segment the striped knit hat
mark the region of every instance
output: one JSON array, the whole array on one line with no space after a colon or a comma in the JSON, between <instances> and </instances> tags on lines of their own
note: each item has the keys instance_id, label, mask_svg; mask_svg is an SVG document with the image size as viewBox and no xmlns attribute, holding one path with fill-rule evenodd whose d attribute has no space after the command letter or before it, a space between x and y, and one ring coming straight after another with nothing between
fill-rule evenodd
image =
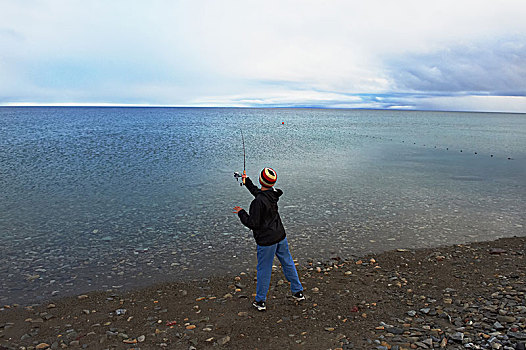
<instances>
[{"instance_id":1,"label":"striped knit hat","mask_svg":"<svg viewBox=\"0 0 526 350\"><path fill-rule=\"evenodd\" d=\"M270 188L270 187L274 186L277 180L277 173L271 168L264 168L261 172L259 179L259 181L262 186Z\"/></svg>"}]
</instances>

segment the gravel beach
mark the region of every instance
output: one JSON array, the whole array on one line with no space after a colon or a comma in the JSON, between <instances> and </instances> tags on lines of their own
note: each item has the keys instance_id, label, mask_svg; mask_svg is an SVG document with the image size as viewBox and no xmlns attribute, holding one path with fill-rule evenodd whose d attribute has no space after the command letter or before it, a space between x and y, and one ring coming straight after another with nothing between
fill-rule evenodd
<instances>
[{"instance_id":1,"label":"gravel beach","mask_svg":"<svg viewBox=\"0 0 526 350\"><path fill-rule=\"evenodd\" d=\"M297 264L307 299L299 304L292 300L288 284L277 265L273 274L266 312L259 312L251 306L255 289L255 272L175 283L164 283L141 289L119 292L92 292L78 296L56 299L30 306L5 305L0 308L0 349L60 349L64 348L111 349L314 349L431 349L435 348L458 349L524 349L526 334L525 236L492 241L416 250L401 249L350 259L335 257L328 261L315 261Z\"/></svg>"}]
</instances>

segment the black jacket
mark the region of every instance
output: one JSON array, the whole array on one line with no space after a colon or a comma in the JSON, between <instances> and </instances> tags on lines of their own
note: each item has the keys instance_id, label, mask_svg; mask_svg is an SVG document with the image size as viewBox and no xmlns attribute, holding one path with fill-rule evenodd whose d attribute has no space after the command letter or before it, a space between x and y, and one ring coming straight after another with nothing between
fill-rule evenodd
<instances>
[{"instance_id":1,"label":"black jacket","mask_svg":"<svg viewBox=\"0 0 526 350\"><path fill-rule=\"evenodd\" d=\"M253 184L248 176L245 181L246 187L255 198L251 203L249 213L244 210L239 211L238 215L242 223L253 231L253 235L258 245L263 246L269 246L279 242L285 238L286 234L278 211L278 207L277 203L280 196L284 193L279 189L273 189L263 191Z\"/></svg>"}]
</instances>

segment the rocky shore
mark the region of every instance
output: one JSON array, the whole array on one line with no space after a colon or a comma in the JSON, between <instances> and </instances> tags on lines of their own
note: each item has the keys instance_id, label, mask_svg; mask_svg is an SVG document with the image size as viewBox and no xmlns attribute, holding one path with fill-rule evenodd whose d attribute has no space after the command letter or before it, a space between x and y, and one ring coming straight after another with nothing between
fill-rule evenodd
<instances>
[{"instance_id":1,"label":"rocky shore","mask_svg":"<svg viewBox=\"0 0 526 350\"><path fill-rule=\"evenodd\" d=\"M492 241L418 250L400 249L354 259L335 257L329 261L299 262L298 269L308 299L298 304L292 300L288 284L277 265L273 276L266 312L257 312L251 305L255 288L255 272L176 283L167 283L116 294L112 292L94 292L30 306L6 305L0 308L0 349L206 349L210 348L251 349L479 349L525 349L526 333L525 236Z\"/></svg>"}]
</instances>

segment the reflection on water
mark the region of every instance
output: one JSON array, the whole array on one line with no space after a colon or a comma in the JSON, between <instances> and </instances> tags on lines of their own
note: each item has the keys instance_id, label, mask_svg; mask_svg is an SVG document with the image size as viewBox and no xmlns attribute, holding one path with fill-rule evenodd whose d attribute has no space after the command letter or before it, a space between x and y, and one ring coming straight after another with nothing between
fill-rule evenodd
<instances>
[{"instance_id":1,"label":"reflection on water","mask_svg":"<svg viewBox=\"0 0 526 350\"><path fill-rule=\"evenodd\" d=\"M526 190L526 115L457 113L276 109L81 108L0 108L0 184L3 191L0 211L0 279L0 303L22 303L94 289L117 289L169 279L193 278L254 268L254 240L230 209L237 204L247 208L252 196L232 178L233 171L242 171L241 128L245 136L248 175L256 178L261 167L271 166L279 172L278 187L285 191L279 206L295 258L301 261L326 259L333 255L348 256L401 247L423 247L525 234Z\"/></svg>"}]
</instances>

